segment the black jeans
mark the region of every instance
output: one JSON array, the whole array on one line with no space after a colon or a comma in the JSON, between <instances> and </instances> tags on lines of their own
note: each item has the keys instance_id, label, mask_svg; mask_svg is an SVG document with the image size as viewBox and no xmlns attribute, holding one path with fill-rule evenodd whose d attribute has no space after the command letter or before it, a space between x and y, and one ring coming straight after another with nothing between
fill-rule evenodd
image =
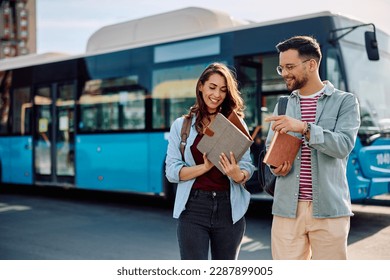
<instances>
[{"instance_id":1,"label":"black jeans","mask_svg":"<svg viewBox=\"0 0 390 280\"><path fill-rule=\"evenodd\" d=\"M215 260L232 260L237 259L241 243L246 227L246 222L244 217L234 224L232 223L231 212L230 195L228 191L218 192L213 192L197 190L192 190L188 201L186 205L186 210L183 211L179 218L177 232L181 258L183 260L208 260L209 248L211 248L211 258Z\"/></svg>"}]
</instances>

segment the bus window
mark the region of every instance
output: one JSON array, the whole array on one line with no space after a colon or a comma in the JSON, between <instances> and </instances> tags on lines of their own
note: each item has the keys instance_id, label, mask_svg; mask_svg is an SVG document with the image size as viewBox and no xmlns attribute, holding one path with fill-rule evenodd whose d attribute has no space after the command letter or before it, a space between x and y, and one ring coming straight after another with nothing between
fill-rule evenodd
<instances>
[{"instance_id":1,"label":"bus window","mask_svg":"<svg viewBox=\"0 0 390 280\"><path fill-rule=\"evenodd\" d=\"M137 86L137 77L131 76L131 77L108 79L91 80L86 82L83 93L79 100L80 110L80 117L79 128L82 132L105 131L132 130L139 130L145 128L145 91Z\"/></svg>"},{"instance_id":2,"label":"bus window","mask_svg":"<svg viewBox=\"0 0 390 280\"><path fill-rule=\"evenodd\" d=\"M9 129L9 122L8 124L10 109L10 91L12 80L12 72L10 71L0 71L0 134L7 134Z\"/></svg>"},{"instance_id":3,"label":"bus window","mask_svg":"<svg viewBox=\"0 0 390 280\"><path fill-rule=\"evenodd\" d=\"M272 94L276 92L287 91L284 79L277 73L276 68L279 64L279 55L276 54L274 55L263 56L263 67L262 88L262 92L268 94Z\"/></svg>"},{"instance_id":4,"label":"bus window","mask_svg":"<svg viewBox=\"0 0 390 280\"><path fill-rule=\"evenodd\" d=\"M197 65L189 65L166 69L161 69L153 71L153 89L152 93L153 103L153 128L160 129L169 128L174 120L184 114L188 113L189 108L195 103L196 98L195 93L197 80L206 66L208 64L199 64Z\"/></svg>"},{"instance_id":5,"label":"bus window","mask_svg":"<svg viewBox=\"0 0 390 280\"><path fill-rule=\"evenodd\" d=\"M341 70L338 58L336 49L332 48L327 51L326 64L326 73L327 80L328 80L337 88L344 91L346 90L345 83Z\"/></svg>"},{"instance_id":6,"label":"bus window","mask_svg":"<svg viewBox=\"0 0 390 280\"><path fill-rule=\"evenodd\" d=\"M25 87L19 88L14 89L13 94L14 98L13 99L12 107L13 113L13 120L12 131L14 134L27 135L31 134L32 107L31 92L29 87Z\"/></svg>"}]
</instances>

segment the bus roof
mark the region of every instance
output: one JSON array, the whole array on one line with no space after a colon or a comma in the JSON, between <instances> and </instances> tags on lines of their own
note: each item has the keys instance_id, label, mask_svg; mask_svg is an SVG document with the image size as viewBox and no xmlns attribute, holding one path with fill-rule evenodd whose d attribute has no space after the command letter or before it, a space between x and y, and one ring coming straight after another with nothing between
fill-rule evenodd
<instances>
[{"instance_id":1,"label":"bus roof","mask_svg":"<svg viewBox=\"0 0 390 280\"><path fill-rule=\"evenodd\" d=\"M13 58L9 58L0 60L0 71L9 70L24 67L54 62L106 53L112 51L118 51L133 48L187 39L244 29L283 23L325 16L331 16L338 15L327 11L280 19L262 22L252 22L235 20L225 13L207 9L191 7L126 22L107 26L100 29L93 34L88 41L87 46L87 53L83 54L73 55L58 53L32 54ZM128 38L123 35L129 34Z\"/></svg>"},{"instance_id":2,"label":"bus roof","mask_svg":"<svg viewBox=\"0 0 390 280\"><path fill-rule=\"evenodd\" d=\"M69 54L50 52L49 53L37 54L31 54L25 55L9 58L1 59L0 62L0 71L8 70L29 66L43 64L52 62L61 61L69 57Z\"/></svg>"},{"instance_id":3,"label":"bus roof","mask_svg":"<svg viewBox=\"0 0 390 280\"><path fill-rule=\"evenodd\" d=\"M93 33L87 42L86 52L88 53L135 45L136 44L155 41L161 39L173 39L185 35L197 34L202 32L219 30L248 24L250 22L237 20L225 13L203 8L190 7L159 14L125 22L106 26Z\"/></svg>"}]
</instances>

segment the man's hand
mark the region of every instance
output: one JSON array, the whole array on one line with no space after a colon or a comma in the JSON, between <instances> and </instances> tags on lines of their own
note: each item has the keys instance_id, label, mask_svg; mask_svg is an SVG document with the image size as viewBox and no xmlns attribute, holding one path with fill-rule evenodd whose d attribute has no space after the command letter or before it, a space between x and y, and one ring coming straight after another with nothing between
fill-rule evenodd
<instances>
[{"instance_id":1,"label":"man's hand","mask_svg":"<svg viewBox=\"0 0 390 280\"><path fill-rule=\"evenodd\" d=\"M278 167L274 169L272 169L273 173L277 176L286 176L290 171L292 167L291 163L289 161L285 161L283 164Z\"/></svg>"},{"instance_id":2,"label":"man's hand","mask_svg":"<svg viewBox=\"0 0 390 280\"><path fill-rule=\"evenodd\" d=\"M265 122L269 122L273 121L272 127L272 130L277 131L282 134L284 133L291 132L295 132L302 133L304 130L305 126L304 122L301 121L297 119L285 115L282 115L278 116L272 116L265 118Z\"/></svg>"}]
</instances>

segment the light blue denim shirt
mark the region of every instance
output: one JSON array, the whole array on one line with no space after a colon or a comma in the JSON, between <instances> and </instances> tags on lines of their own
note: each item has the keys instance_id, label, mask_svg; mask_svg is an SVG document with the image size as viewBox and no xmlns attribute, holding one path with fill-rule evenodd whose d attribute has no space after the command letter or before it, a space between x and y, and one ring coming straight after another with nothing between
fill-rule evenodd
<instances>
[{"instance_id":1,"label":"light blue denim shirt","mask_svg":"<svg viewBox=\"0 0 390 280\"><path fill-rule=\"evenodd\" d=\"M183 166L195 166L196 164L190 149L195 139L198 134L195 127L195 115L192 120L191 128L184 153L185 163L182 159L181 153L179 148L181 140L181 130L184 118L182 117L175 120L171 127L168 142L168 146L166 160L166 168L165 173L169 182L178 184L174 206L173 215L174 218L178 218L184 209L189 197L192 186L195 181L195 178L190 180L182 181L179 178L179 172ZM230 196L232 212L232 217L233 223L235 223L242 218L248 209L250 198L250 193L241 185L236 183L230 177ZM250 150L248 149L239 162L240 168L246 170L250 175L248 179L253 175L254 169L250 155Z\"/></svg>"},{"instance_id":2,"label":"light blue denim shirt","mask_svg":"<svg viewBox=\"0 0 390 280\"><path fill-rule=\"evenodd\" d=\"M324 93L318 100L315 122L311 126L309 143L305 139L305 143L311 150L311 157L313 204L313 218L328 218L346 216L352 216L349 188L346 176L347 159L354 146L360 124L360 116L357 98L352 94L335 89L331 83L326 80ZM276 181L272 214L279 216L292 218L296 217L298 201L300 168L301 160L300 150L287 177L279 176ZM301 120L300 100L298 94L295 90L289 97L286 115ZM268 133L266 144L267 149L275 132L270 129ZM303 136L299 133L289 133L300 138ZM277 115L277 105L273 114Z\"/></svg>"}]
</instances>

